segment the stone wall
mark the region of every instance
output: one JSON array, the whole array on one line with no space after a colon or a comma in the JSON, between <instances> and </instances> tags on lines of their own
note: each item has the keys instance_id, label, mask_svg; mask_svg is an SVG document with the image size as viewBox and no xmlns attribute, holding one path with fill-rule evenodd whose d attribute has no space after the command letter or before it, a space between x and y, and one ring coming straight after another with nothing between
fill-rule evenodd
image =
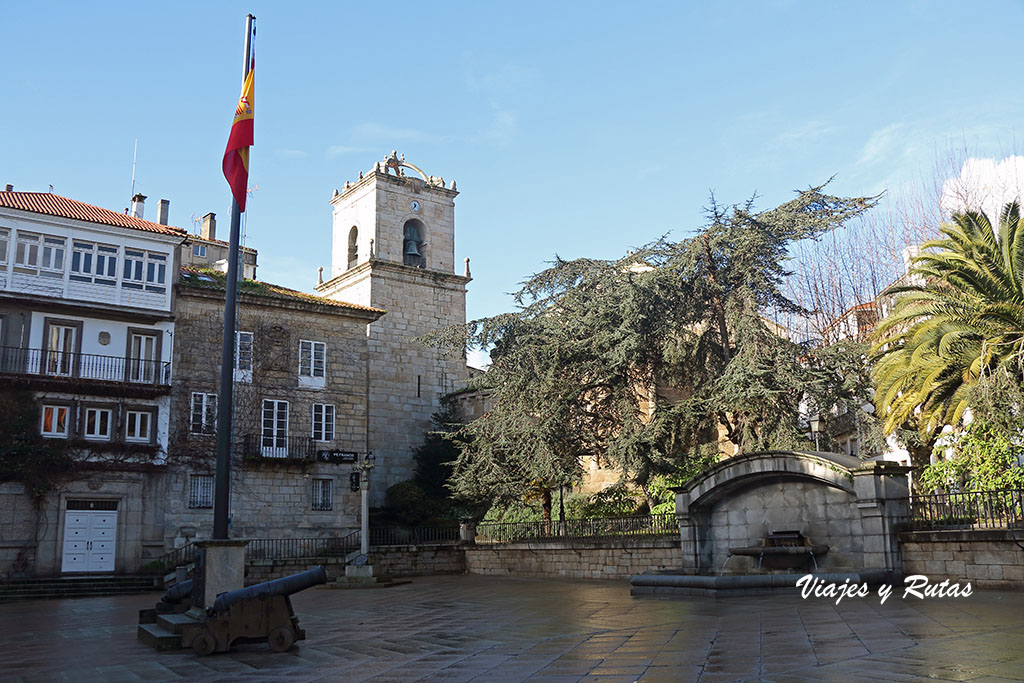
<instances>
[{"instance_id":1,"label":"stone wall","mask_svg":"<svg viewBox=\"0 0 1024 683\"><path fill-rule=\"evenodd\" d=\"M31 573L34 569L36 549L37 512L23 483L18 482L0 482L0 579L8 578L15 570L15 564L20 554L29 565L24 571Z\"/></svg>"},{"instance_id":2,"label":"stone wall","mask_svg":"<svg viewBox=\"0 0 1024 683\"><path fill-rule=\"evenodd\" d=\"M1024 589L1024 530L991 529L987 530L960 530L903 532L898 535L902 560L902 567L904 575L923 574L934 580L945 578L958 581L970 581L974 587L1004 589Z\"/></svg>"},{"instance_id":3,"label":"stone wall","mask_svg":"<svg viewBox=\"0 0 1024 683\"><path fill-rule=\"evenodd\" d=\"M656 571L680 568L680 541L675 538L657 539L632 540L626 545L622 540L590 541L579 541L572 543L516 543L512 544L465 546L466 570L473 574L532 577L554 577L592 579L625 579L645 571Z\"/></svg>"},{"instance_id":4,"label":"stone wall","mask_svg":"<svg viewBox=\"0 0 1024 683\"><path fill-rule=\"evenodd\" d=\"M369 557L369 562L378 570L378 574L391 577L424 576L444 574L464 574L468 568L465 547L453 545L421 545L419 546L388 546L372 548Z\"/></svg>"}]
</instances>

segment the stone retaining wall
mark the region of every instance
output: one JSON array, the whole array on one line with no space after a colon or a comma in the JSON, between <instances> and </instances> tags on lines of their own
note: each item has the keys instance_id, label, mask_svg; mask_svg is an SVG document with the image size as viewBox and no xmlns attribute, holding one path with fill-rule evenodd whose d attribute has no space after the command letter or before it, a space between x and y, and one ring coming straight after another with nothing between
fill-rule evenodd
<instances>
[{"instance_id":1,"label":"stone retaining wall","mask_svg":"<svg viewBox=\"0 0 1024 683\"><path fill-rule=\"evenodd\" d=\"M466 570L473 574L533 577L557 577L595 579L626 579L643 571L677 569L681 565L680 538L656 539L632 540L626 545L621 540L583 541L560 543L523 543L465 546Z\"/></svg>"},{"instance_id":2,"label":"stone retaining wall","mask_svg":"<svg viewBox=\"0 0 1024 683\"><path fill-rule=\"evenodd\" d=\"M423 576L446 574L464 574L467 569L465 548L459 545L410 545L377 547L371 549L369 556L370 563L379 570L379 574L394 577Z\"/></svg>"},{"instance_id":3,"label":"stone retaining wall","mask_svg":"<svg viewBox=\"0 0 1024 683\"><path fill-rule=\"evenodd\" d=\"M946 578L953 580L970 581L974 587L1005 589L1024 589L1024 530L960 530L903 532L898 536L902 558L902 568L904 575L923 574L931 579Z\"/></svg>"}]
</instances>

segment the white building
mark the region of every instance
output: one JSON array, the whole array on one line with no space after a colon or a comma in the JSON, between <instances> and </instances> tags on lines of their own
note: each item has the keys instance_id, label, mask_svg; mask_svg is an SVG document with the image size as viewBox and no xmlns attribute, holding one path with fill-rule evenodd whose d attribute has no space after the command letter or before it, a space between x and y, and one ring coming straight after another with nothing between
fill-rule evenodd
<instances>
[{"instance_id":1,"label":"white building","mask_svg":"<svg viewBox=\"0 0 1024 683\"><path fill-rule=\"evenodd\" d=\"M136 570L146 543L163 544L154 513L153 477L163 466L167 455L173 335L173 286L178 267L178 251L187 234L182 229L142 219L144 196L135 196L131 214L122 214L52 194L14 191L9 185L0 195L0 382L24 404L12 408L33 416L43 443L60 444L76 463L73 473L51 472L50 488L35 505L23 482L0 484L0 507L9 516L0 521L0 561L30 560L37 574Z\"/></svg>"}]
</instances>

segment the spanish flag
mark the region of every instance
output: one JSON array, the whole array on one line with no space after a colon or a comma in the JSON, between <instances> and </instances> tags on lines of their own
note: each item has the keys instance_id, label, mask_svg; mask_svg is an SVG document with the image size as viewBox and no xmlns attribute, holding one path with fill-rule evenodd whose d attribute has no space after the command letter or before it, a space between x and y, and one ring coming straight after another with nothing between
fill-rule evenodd
<instances>
[{"instance_id":1,"label":"spanish flag","mask_svg":"<svg viewBox=\"0 0 1024 683\"><path fill-rule=\"evenodd\" d=\"M249 148L253 143L254 79L254 58L252 58L241 91L223 160L222 169L241 212L245 211L246 203L249 161Z\"/></svg>"}]
</instances>

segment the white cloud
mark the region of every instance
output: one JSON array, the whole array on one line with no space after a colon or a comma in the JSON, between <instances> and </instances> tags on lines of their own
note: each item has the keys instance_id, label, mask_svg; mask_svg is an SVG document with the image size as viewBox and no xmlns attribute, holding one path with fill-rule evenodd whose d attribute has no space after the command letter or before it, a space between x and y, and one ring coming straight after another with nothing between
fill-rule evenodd
<instances>
[{"instance_id":1,"label":"white cloud","mask_svg":"<svg viewBox=\"0 0 1024 683\"><path fill-rule=\"evenodd\" d=\"M366 148L342 145L331 145L326 149L326 154L329 159L333 159L343 155L366 152Z\"/></svg>"},{"instance_id":2,"label":"white cloud","mask_svg":"<svg viewBox=\"0 0 1024 683\"><path fill-rule=\"evenodd\" d=\"M1020 199L1024 190L1024 156L1013 155L1000 161L988 158L968 158L963 164L959 176L944 181L940 207L947 213L969 209L982 210L994 225L998 220L999 213L1005 204Z\"/></svg>"},{"instance_id":3,"label":"white cloud","mask_svg":"<svg viewBox=\"0 0 1024 683\"><path fill-rule=\"evenodd\" d=\"M886 160L890 161L903 154L897 154L895 148L904 142L904 136L900 134L903 127L900 123L893 123L881 129L874 131L861 149L855 165L862 166L871 165L880 161Z\"/></svg>"}]
</instances>

